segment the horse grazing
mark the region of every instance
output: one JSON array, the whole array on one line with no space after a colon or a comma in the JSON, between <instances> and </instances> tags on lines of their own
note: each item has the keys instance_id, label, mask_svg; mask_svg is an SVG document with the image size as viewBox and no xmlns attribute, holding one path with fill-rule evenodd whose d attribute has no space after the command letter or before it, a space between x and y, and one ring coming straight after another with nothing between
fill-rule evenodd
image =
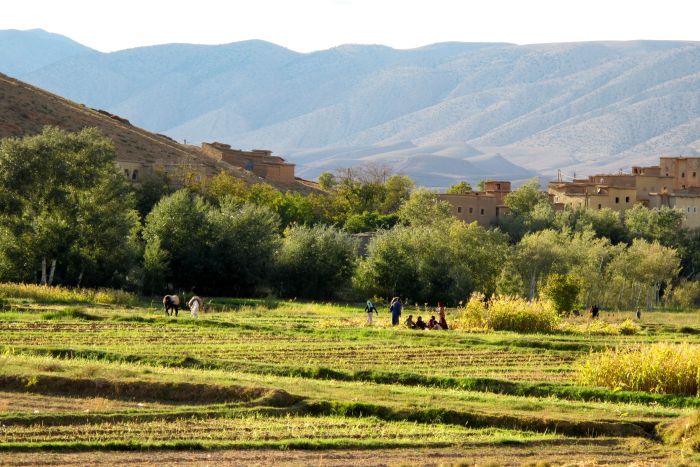
<instances>
[{"instance_id":1,"label":"horse grazing","mask_svg":"<svg viewBox=\"0 0 700 467\"><path fill-rule=\"evenodd\" d=\"M200 310L204 312L203 301L200 297L195 295L189 300L188 305L192 317L197 318Z\"/></svg>"},{"instance_id":2,"label":"horse grazing","mask_svg":"<svg viewBox=\"0 0 700 467\"><path fill-rule=\"evenodd\" d=\"M165 295L163 298L163 304L167 315L171 317L171 311L174 311L174 314L177 318L180 304L180 299L178 295Z\"/></svg>"}]
</instances>

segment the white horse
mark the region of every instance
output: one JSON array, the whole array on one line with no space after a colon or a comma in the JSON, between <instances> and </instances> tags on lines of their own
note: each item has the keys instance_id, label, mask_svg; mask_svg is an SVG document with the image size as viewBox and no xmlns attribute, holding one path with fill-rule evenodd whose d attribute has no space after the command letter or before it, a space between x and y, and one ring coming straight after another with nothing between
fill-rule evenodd
<instances>
[{"instance_id":1,"label":"white horse","mask_svg":"<svg viewBox=\"0 0 700 467\"><path fill-rule=\"evenodd\" d=\"M192 317L197 319L200 309L203 313L204 310L203 301L200 297L195 295L189 300L188 305Z\"/></svg>"}]
</instances>

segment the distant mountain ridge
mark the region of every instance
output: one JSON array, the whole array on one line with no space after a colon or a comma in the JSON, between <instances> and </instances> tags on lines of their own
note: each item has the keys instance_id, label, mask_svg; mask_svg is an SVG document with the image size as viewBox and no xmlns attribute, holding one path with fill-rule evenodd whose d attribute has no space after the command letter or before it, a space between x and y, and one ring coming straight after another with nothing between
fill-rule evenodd
<instances>
[{"instance_id":1,"label":"distant mountain ridge","mask_svg":"<svg viewBox=\"0 0 700 467\"><path fill-rule=\"evenodd\" d=\"M523 179L539 174L551 175L559 169L580 174L614 170L657 160L660 154L700 154L700 42L661 41L597 42L534 45L445 43L402 51L383 46L347 45L312 53L300 53L263 41L247 41L215 46L172 44L137 48L106 54L89 50L64 56L16 76L21 79L84 104L122 115L140 126L187 142L220 141L242 148L269 148L299 164L297 172L308 178L321 171L366 162L387 163L429 186L445 186L459 179L502 178ZM0 73L18 67L0 45Z\"/></svg>"}]
</instances>

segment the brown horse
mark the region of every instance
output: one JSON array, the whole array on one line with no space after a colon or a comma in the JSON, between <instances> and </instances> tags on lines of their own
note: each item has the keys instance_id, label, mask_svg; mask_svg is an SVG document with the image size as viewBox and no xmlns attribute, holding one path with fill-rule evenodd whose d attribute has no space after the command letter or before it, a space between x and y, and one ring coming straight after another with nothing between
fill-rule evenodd
<instances>
[{"instance_id":1,"label":"brown horse","mask_svg":"<svg viewBox=\"0 0 700 467\"><path fill-rule=\"evenodd\" d=\"M167 316L171 316L172 311L174 314L177 318L180 304L180 299L178 295L165 295L163 298L163 303Z\"/></svg>"}]
</instances>

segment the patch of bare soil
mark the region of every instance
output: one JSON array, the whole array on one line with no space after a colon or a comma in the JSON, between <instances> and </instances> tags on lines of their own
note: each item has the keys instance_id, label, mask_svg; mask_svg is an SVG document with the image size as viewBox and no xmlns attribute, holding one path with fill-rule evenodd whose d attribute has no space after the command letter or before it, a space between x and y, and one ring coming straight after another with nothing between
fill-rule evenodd
<instances>
[{"instance_id":1,"label":"patch of bare soil","mask_svg":"<svg viewBox=\"0 0 700 467\"><path fill-rule=\"evenodd\" d=\"M168 465L253 465L266 466L270 465L363 466L423 465L427 466L448 465L496 465L511 466L534 465L540 462L558 465L592 466L597 465L630 465L639 466L693 464L700 461L700 459L681 458L679 453L665 450L662 446L643 439L597 439L564 440L564 441L523 446L491 446L437 449L338 450L320 451L306 451L260 450L193 452L181 451L117 452L46 453L0 453L0 464L11 466L44 465L60 466L69 465L114 465L145 466Z\"/></svg>"}]
</instances>

